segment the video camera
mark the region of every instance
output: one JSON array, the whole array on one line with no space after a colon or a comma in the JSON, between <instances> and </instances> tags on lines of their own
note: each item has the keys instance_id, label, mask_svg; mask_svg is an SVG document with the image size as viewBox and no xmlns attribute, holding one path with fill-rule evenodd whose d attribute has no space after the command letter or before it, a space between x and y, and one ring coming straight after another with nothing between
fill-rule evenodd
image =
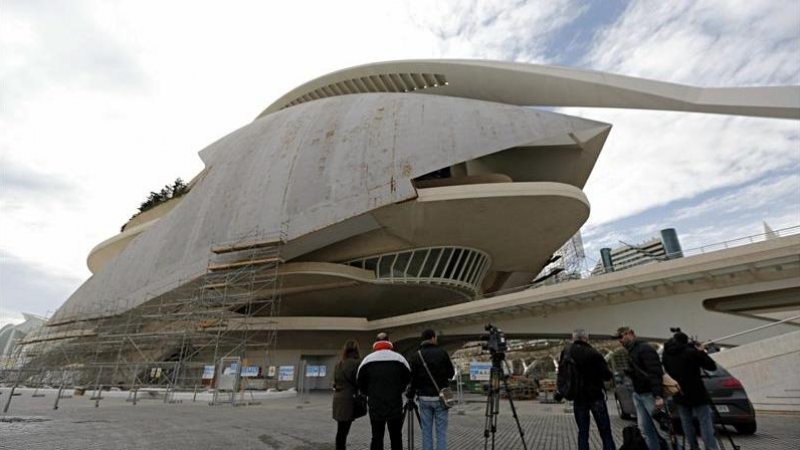
<instances>
[{"instance_id":1,"label":"video camera","mask_svg":"<svg viewBox=\"0 0 800 450\"><path fill-rule=\"evenodd\" d=\"M719 351L719 347L715 344L713 342L705 343L705 351L708 353L714 353ZM700 348L704 346L704 344L695 338L690 336L688 342L689 345L696 348ZM673 333L682 333L681 327L670 327L669 330Z\"/></svg>"},{"instance_id":2,"label":"video camera","mask_svg":"<svg viewBox=\"0 0 800 450\"><path fill-rule=\"evenodd\" d=\"M503 331L491 324L487 324L484 329L489 333L481 338L481 340L486 342L482 344L482 350L488 350L493 355L506 353L507 349L507 344Z\"/></svg>"},{"instance_id":3,"label":"video camera","mask_svg":"<svg viewBox=\"0 0 800 450\"><path fill-rule=\"evenodd\" d=\"M695 339L694 338L687 335L688 339L688 344L692 346L697 347L701 345L702 344ZM683 333L680 327L670 327L669 329L671 333L675 334L679 333Z\"/></svg>"}]
</instances>

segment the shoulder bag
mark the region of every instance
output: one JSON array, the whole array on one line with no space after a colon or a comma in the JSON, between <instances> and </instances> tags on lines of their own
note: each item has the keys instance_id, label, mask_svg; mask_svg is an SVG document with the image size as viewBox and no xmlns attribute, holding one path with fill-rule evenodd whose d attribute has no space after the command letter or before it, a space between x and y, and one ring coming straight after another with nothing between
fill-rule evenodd
<instances>
[{"instance_id":1,"label":"shoulder bag","mask_svg":"<svg viewBox=\"0 0 800 450\"><path fill-rule=\"evenodd\" d=\"M368 412L367 396L358 390L357 385L357 380L347 376L347 371L344 374L345 379L353 386L355 386L356 392L352 395L353 407L353 420L365 416ZM337 363L337 370L344 370L341 366L343 362Z\"/></svg>"},{"instance_id":2,"label":"shoulder bag","mask_svg":"<svg viewBox=\"0 0 800 450\"><path fill-rule=\"evenodd\" d=\"M418 350L418 354L422 363L432 382L437 390L440 403L444 409L448 409L456 405L458 401L454 396L452 391L449 387L445 387L440 389L429 369L420 350Z\"/></svg>"},{"instance_id":3,"label":"shoulder bag","mask_svg":"<svg viewBox=\"0 0 800 450\"><path fill-rule=\"evenodd\" d=\"M664 371L663 370L662 381L662 390L664 398L669 398L681 393L681 389L679 383ZM629 357L629 360L632 366L640 373L647 378L648 374L642 369L636 363L633 359Z\"/></svg>"},{"instance_id":4,"label":"shoulder bag","mask_svg":"<svg viewBox=\"0 0 800 450\"><path fill-rule=\"evenodd\" d=\"M367 401L367 397L360 392L356 392L358 393L353 394L353 419L357 419L366 415L368 411Z\"/></svg>"}]
</instances>

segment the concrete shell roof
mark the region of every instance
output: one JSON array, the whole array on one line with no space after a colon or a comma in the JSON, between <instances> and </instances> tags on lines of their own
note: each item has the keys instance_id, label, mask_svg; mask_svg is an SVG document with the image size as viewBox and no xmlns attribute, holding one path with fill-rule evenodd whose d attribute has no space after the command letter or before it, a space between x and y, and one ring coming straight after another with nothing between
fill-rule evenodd
<instances>
[{"instance_id":1,"label":"concrete shell roof","mask_svg":"<svg viewBox=\"0 0 800 450\"><path fill-rule=\"evenodd\" d=\"M260 114L259 118L292 106L334 96L374 92L408 92L483 100L522 106L569 106L646 109L729 114L800 119L800 86L724 88L706 88L662 82L607 73L560 67L496 61L470 60L408 60L376 63L353 67L328 74L308 82L292 90L271 104Z\"/></svg>"},{"instance_id":2,"label":"concrete shell roof","mask_svg":"<svg viewBox=\"0 0 800 450\"><path fill-rule=\"evenodd\" d=\"M77 316L88 317L119 313L194 280L206 272L211 246L246 236L264 236L282 232L289 243L285 248L289 257L316 249L336 241L304 242L302 249L292 241L361 217L361 232L380 227L368 212L417 197L412 180L431 171L517 147L559 144L565 142L590 142L583 169L573 174L565 186L579 189L585 183L610 126L604 123L498 103L440 96L422 96L405 93L384 94L378 93L334 97L303 104L268 115L218 140L200 153L207 168L191 190L171 212L143 232L86 281L53 316L54 324ZM571 227L577 229L585 219L586 211L572 219ZM551 172L575 171L574 167L553 166ZM555 249L564 241L552 243Z\"/></svg>"}]
</instances>

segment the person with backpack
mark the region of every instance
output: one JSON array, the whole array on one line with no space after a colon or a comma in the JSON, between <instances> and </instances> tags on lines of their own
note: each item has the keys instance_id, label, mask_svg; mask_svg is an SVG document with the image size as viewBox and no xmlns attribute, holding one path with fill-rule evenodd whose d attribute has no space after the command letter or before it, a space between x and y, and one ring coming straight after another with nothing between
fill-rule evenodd
<instances>
[{"instance_id":1,"label":"person with backpack","mask_svg":"<svg viewBox=\"0 0 800 450\"><path fill-rule=\"evenodd\" d=\"M609 415L606 402L606 396L604 382L610 380L612 375L603 356L588 343L589 335L584 329L576 329L572 334L572 344L566 347L561 353L558 367L556 400L563 398L573 401L573 408L574 416L578 429L578 450L589 450L590 412L594 419L603 444L603 450L616 450L612 434Z\"/></svg>"},{"instance_id":2,"label":"person with backpack","mask_svg":"<svg viewBox=\"0 0 800 450\"><path fill-rule=\"evenodd\" d=\"M663 438L659 434L653 418L654 412L663 410L665 405L663 397L663 372L660 359L655 349L646 342L636 337L634 330L627 326L623 326L618 328L614 336L628 352L629 358L629 367L624 371L632 380L634 391L632 396L634 405L636 409L638 427L647 444L648 450L661 450Z\"/></svg>"}]
</instances>

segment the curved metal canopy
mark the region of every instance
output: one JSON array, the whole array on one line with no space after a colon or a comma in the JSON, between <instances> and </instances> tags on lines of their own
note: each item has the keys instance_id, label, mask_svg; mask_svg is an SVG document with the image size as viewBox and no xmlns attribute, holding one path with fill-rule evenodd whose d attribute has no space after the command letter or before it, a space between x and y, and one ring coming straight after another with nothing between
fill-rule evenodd
<instances>
[{"instance_id":1,"label":"curved metal canopy","mask_svg":"<svg viewBox=\"0 0 800 450\"><path fill-rule=\"evenodd\" d=\"M377 63L353 67L328 74L308 82L292 90L267 107L257 118L303 103L341 95L383 92L408 92L483 100L521 106L589 107L642 109L710 113L777 118L800 119L800 86L713 88L696 87L600 72L561 67L509 62L477 60L409 60Z\"/></svg>"}]
</instances>

